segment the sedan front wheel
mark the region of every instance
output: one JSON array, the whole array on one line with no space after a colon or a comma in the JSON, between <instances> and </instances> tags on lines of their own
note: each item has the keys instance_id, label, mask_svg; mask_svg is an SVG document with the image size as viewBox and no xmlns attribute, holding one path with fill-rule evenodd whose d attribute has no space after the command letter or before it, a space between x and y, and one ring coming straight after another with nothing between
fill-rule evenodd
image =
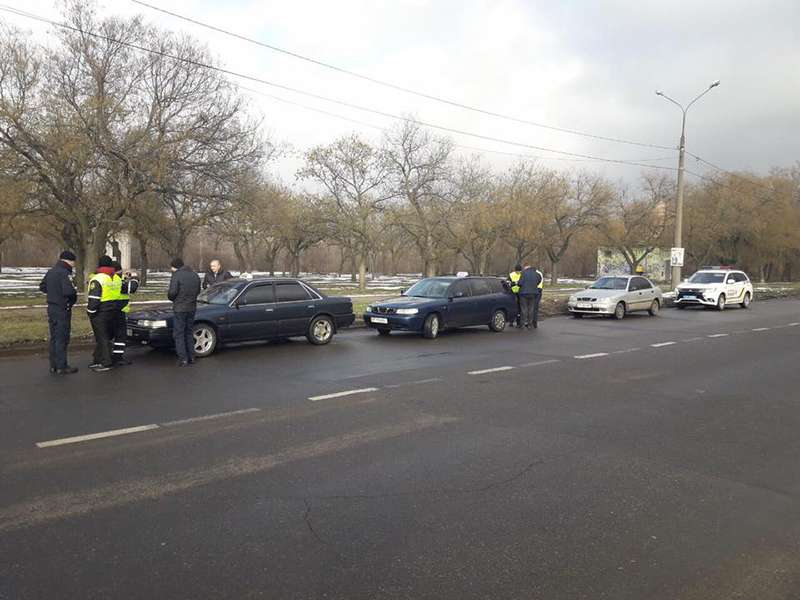
<instances>
[{"instance_id":1,"label":"sedan front wheel","mask_svg":"<svg viewBox=\"0 0 800 600\"><path fill-rule=\"evenodd\" d=\"M616 320L621 320L625 317L626 313L626 308L624 302L620 302L616 305L615 310L613 315Z\"/></svg>"}]
</instances>

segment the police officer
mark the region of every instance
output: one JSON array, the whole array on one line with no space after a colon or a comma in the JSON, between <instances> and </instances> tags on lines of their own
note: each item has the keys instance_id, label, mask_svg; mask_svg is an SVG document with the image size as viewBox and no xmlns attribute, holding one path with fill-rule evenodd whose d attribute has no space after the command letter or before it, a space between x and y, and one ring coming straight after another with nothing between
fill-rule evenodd
<instances>
[{"instance_id":1,"label":"police officer","mask_svg":"<svg viewBox=\"0 0 800 600\"><path fill-rule=\"evenodd\" d=\"M123 273L121 264L117 261L114 261L113 265L115 272L113 277L115 285L120 285L120 292L116 301L117 307L115 314L114 324L112 360L114 365L119 366L133 364L125 356L127 333L127 314L130 310L130 295L136 292L139 286L139 282L134 275L128 272Z\"/></svg>"},{"instance_id":2,"label":"police officer","mask_svg":"<svg viewBox=\"0 0 800 600\"><path fill-rule=\"evenodd\" d=\"M49 329L49 351L50 373L60 375L75 374L79 369L68 364L67 353L71 331L71 310L77 299L77 291L74 284L74 275L73 271L77 255L68 250L61 253L58 262L46 273L39 286L40 292L47 294L47 310Z\"/></svg>"},{"instance_id":3,"label":"police officer","mask_svg":"<svg viewBox=\"0 0 800 600\"><path fill-rule=\"evenodd\" d=\"M512 272L509 273L510 289L515 296L517 307L517 314L515 320L515 325L521 329L522 325L519 291L520 291L519 283L522 273L522 265L517 264Z\"/></svg>"},{"instance_id":4,"label":"police officer","mask_svg":"<svg viewBox=\"0 0 800 600\"><path fill-rule=\"evenodd\" d=\"M121 278L114 279L115 270L110 256L102 256L99 260L97 269L90 279L88 288L87 301L87 311L95 339L95 347L93 361L89 368L96 372L105 372L110 370L113 365L111 346L118 307L119 295L121 291Z\"/></svg>"},{"instance_id":5,"label":"police officer","mask_svg":"<svg viewBox=\"0 0 800 600\"><path fill-rule=\"evenodd\" d=\"M543 274L539 270L534 268L527 264L522 272L519 284L520 289L519 293L522 316L522 320L524 328L538 328L538 316L539 306L543 289Z\"/></svg>"}]
</instances>

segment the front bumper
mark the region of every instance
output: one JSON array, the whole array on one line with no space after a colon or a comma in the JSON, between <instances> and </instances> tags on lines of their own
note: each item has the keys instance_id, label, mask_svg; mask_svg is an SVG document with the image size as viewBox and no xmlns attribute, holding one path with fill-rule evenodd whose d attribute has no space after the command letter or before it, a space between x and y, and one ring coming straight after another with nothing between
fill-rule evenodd
<instances>
[{"instance_id":1,"label":"front bumper","mask_svg":"<svg viewBox=\"0 0 800 600\"><path fill-rule=\"evenodd\" d=\"M170 347L174 342L171 328L160 328L154 329L128 325L127 330L127 341L128 345L149 345L153 347Z\"/></svg>"},{"instance_id":2,"label":"front bumper","mask_svg":"<svg viewBox=\"0 0 800 600\"><path fill-rule=\"evenodd\" d=\"M677 305L695 305L716 306L717 302L717 298L704 295L702 292L693 294L679 291L675 298L674 303Z\"/></svg>"},{"instance_id":3,"label":"front bumper","mask_svg":"<svg viewBox=\"0 0 800 600\"><path fill-rule=\"evenodd\" d=\"M609 315L614 314L616 304L602 304L597 302L581 303L582 304L589 304L592 306L581 306L579 307L577 302L570 302L568 305L568 311L571 313Z\"/></svg>"},{"instance_id":4,"label":"front bumper","mask_svg":"<svg viewBox=\"0 0 800 600\"><path fill-rule=\"evenodd\" d=\"M402 331L408 331L419 332L423 330L424 318L421 314L411 315L383 314L372 313L365 313L363 317L367 326L377 329L384 329ZM380 321L375 323L374 319L378 319ZM387 322L380 322L385 319Z\"/></svg>"}]
</instances>

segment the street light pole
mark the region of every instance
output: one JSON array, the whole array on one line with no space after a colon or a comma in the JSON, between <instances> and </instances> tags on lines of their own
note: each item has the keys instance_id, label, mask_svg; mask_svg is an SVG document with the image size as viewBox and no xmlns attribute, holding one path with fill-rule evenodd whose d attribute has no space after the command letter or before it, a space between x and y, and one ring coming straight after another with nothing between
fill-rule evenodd
<instances>
[{"instance_id":1,"label":"street light pole","mask_svg":"<svg viewBox=\"0 0 800 600\"><path fill-rule=\"evenodd\" d=\"M677 192L673 248L682 248L683 205L684 189L685 140L685 129L687 112L693 104L712 89L720 85L720 81L716 80L709 87L696 97L685 107L659 90L655 93L671 102L680 108L682 112L682 125L679 146L679 156L677 182ZM673 266L671 274L672 284L673 289L677 287L681 281L681 266Z\"/></svg>"}]
</instances>

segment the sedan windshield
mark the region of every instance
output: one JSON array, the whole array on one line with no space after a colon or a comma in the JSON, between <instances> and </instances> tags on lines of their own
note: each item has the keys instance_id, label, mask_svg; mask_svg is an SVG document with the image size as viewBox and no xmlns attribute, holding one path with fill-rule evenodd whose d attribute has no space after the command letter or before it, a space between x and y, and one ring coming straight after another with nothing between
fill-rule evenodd
<instances>
[{"instance_id":1,"label":"sedan windshield","mask_svg":"<svg viewBox=\"0 0 800 600\"><path fill-rule=\"evenodd\" d=\"M724 279L724 274L718 273L698 272L693 275L689 280L691 283L706 284L718 283L722 283Z\"/></svg>"},{"instance_id":2,"label":"sedan windshield","mask_svg":"<svg viewBox=\"0 0 800 600\"><path fill-rule=\"evenodd\" d=\"M219 285L213 286L201 292L198 298L198 302L219 305L225 305L230 303L235 298L239 291L238 286L221 284Z\"/></svg>"},{"instance_id":3,"label":"sedan windshield","mask_svg":"<svg viewBox=\"0 0 800 600\"><path fill-rule=\"evenodd\" d=\"M612 290L627 290L628 278L622 277L603 277L594 283L589 289Z\"/></svg>"},{"instance_id":4,"label":"sedan windshield","mask_svg":"<svg viewBox=\"0 0 800 600\"><path fill-rule=\"evenodd\" d=\"M425 279L418 282L405 292L405 296L429 298L445 298L449 287L451 283L451 280L432 278L434 279Z\"/></svg>"}]
</instances>

